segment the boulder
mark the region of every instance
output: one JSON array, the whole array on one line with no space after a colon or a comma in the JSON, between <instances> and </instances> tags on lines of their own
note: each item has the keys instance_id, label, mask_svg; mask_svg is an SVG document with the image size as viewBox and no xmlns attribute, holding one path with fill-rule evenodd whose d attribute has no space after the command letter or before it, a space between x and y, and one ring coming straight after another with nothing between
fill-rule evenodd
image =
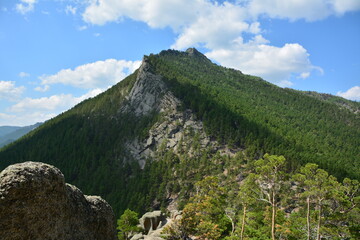
<instances>
[{"instance_id":1,"label":"boulder","mask_svg":"<svg viewBox=\"0 0 360 240\"><path fill-rule=\"evenodd\" d=\"M18 240L22 239L43 240L51 239L64 240L78 240L82 239L103 240L116 240L115 218L111 207L106 201L99 197L95 196L85 196L79 189L72 185L65 183L63 174L55 167L47 164L35 162L25 162L18 164L12 165L3 170L0 174L0 239L5 240Z\"/></svg>"},{"instance_id":2,"label":"boulder","mask_svg":"<svg viewBox=\"0 0 360 240\"><path fill-rule=\"evenodd\" d=\"M148 212L146 213L139 219L140 225L144 230L145 232L145 234L147 234L152 231L154 231L159 228L160 228L166 224L166 218L165 214L160 211L154 211L152 212Z\"/></svg>"}]
</instances>

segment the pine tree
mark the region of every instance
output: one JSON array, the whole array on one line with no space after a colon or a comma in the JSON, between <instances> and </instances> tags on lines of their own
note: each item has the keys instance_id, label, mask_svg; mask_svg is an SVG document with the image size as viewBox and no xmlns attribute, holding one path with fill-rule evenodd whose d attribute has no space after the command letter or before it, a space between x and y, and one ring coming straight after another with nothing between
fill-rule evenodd
<instances>
[{"instance_id":1,"label":"pine tree","mask_svg":"<svg viewBox=\"0 0 360 240\"><path fill-rule=\"evenodd\" d=\"M137 225L139 224L138 213L135 212L127 208L123 214L117 222L117 229L119 230L118 234L118 238L121 240L129 240L132 234L138 231L140 231L140 229Z\"/></svg>"},{"instance_id":2,"label":"pine tree","mask_svg":"<svg viewBox=\"0 0 360 240\"><path fill-rule=\"evenodd\" d=\"M280 200L279 196L282 189L285 176L284 168L285 166L285 158L282 156L280 156L265 154L263 159L260 159L255 162L256 179L255 181L259 187L261 195L259 199L267 203L271 206L272 213L271 214L271 236L272 240L275 240L276 224L276 215L278 204Z\"/></svg>"}]
</instances>

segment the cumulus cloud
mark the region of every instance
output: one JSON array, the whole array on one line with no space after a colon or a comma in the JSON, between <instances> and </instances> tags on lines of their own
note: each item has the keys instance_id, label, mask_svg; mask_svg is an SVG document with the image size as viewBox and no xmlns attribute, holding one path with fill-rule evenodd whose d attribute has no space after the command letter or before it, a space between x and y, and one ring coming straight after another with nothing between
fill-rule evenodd
<instances>
[{"instance_id":1,"label":"cumulus cloud","mask_svg":"<svg viewBox=\"0 0 360 240\"><path fill-rule=\"evenodd\" d=\"M0 125L8 125L9 121L14 125L22 126L34 124L36 122L43 122L58 115L59 114L71 108L82 101L89 98L98 95L106 89L93 89L82 95L78 97L68 94L53 95L49 97L35 98L25 98L13 105L7 109L8 113L0 113Z\"/></svg>"},{"instance_id":2,"label":"cumulus cloud","mask_svg":"<svg viewBox=\"0 0 360 240\"><path fill-rule=\"evenodd\" d=\"M79 66L74 69L64 69L53 75L44 75L40 77L43 85L49 85L58 83L72 86L84 89L106 88L120 81L139 67L141 63L140 61L129 61L112 59L108 59L104 61L99 61Z\"/></svg>"},{"instance_id":3,"label":"cumulus cloud","mask_svg":"<svg viewBox=\"0 0 360 240\"><path fill-rule=\"evenodd\" d=\"M21 3L16 4L15 8L17 9L15 10L21 14L25 15L25 14L34 10L34 5L36 4L37 0L20 0Z\"/></svg>"},{"instance_id":4,"label":"cumulus cloud","mask_svg":"<svg viewBox=\"0 0 360 240\"><path fill-rule=\"evenodd\" d=\"M251 25L244 21L246 14L243 8L226 2L224 5L210 5L204 10L202 10L202 14L198 16L198 18L190 24L186 26L184 26L175 43L173 44L172 48L181 49L199 44L200 43L209 49L213 49L221 47L226 47L232 45L235 40L244 32L259 32L259 24L255 23Z\"/></svg>"},{"instance_id":5,"label":"cumulus cloud","mask_svg":"<svg viewBox=\"0 0 360 240\"><path fill-rule=\"evenodd\" d=\"M178 29L185 24L193 22L196 18L199 10L204 9L210 4L204 0L154 0L150 1L146 0L139 0L135 1L131 0L100 0L98 1L92 1L83 14L84 21L92 24L103 25L108 22L120 21L126 17L147 23L150 27L161 28L169 26L174 29Z\"/></svg>"},{"instance_id":6,"label":"cumulus cloud","mask_svg":"<svg viewBox=\"0 0 360 240\"><path fill-rule=\"evenodd\" d=\"M309 59L309 54L305 48L298 44L286 44L281 47L277 47L269 45L267 40L258 35L252 40L244 44L240 39L235 45L230 48L222 48L213 50L206 54L209 57L217 60L220 64L240 70L247 74L257 75L282 87L290 87L292 84L289 80L292 75L303 78L309 77L311 71L318 68L312 65Z\"/></svg>"},{"instance_id":7,"label":"cumulus cloud","mask_svg":"<svg viewBox=\"0 0 360 240\"><path fill-rule=\"evenodd\" d=\"M322 69L311 64L310 55L304 47L297 43L288 43L282 46L274 46L261 36L262 30L260 24L257 20L260 16L266 16L272 18L288 19L292 21L299 19L310 21L320 20L332 15L341 15L350 11L360 10L360 0L305 0L301 1L295 0L255 0L227 1L223 2L203 0L156 0L152 1L142 0L137 1L125 0L99 0L89 2L82 16L84 21L91 24L102 25L108 22L118 22L125 18L141 21L153 28L170 27L177 36L171 48L184 49L188 47L204 47L209 50L206 55L224 66L236 68L246 73L260 76L281 86L292 86L291 77L306 79L311 75L314 69L322 73ZM246 39L251 39L244 41L244 34L248 34Z\"/></svg>"},{"instance_id":8,"label":"cumulus cloud","mask_svg":"<svg viewBox=\"0 0 360 240\"><path fill-rule=\"evenodd\" d=\"M38 111L55 111L57 112L66 110L70 108L84 100L90 97L93 97L102 92L103 92L103 89L94 89L83 95L79 97L75 97L71 94L67 94L53 95L49 97L35 98L26 98L20 101L12 106L7 110L10 112L15 112Z\"/></svg>"},{"instance_id":9,"label":"cumulus cloud","mask_svg":"<svg viewBox=\"0 0 360 240\"><path fill-rule=\"evenodd\" d=\"M45 121L69 109L84 100L95 96L104 91L114 84L120 81L139 67L141 63L140 61L127 61L121 60L110 59L103 61L99 61L79 66L74 69L64 69L53 75L45 75L40 77L41 85L34 88L35 91L45 92L49 90L52 84L62 84L84 89L88 89L86 93L80 96L75 96L72 94L59 94L46 97L34 98L29 97L19 100L25 87L16 87L14 82L0 81L0 99L17 100L17 102L6 109L6 112L0 114L0 125L6 125L10 120L13 125L23 126Z\"/></svg>"},{"instance_id":10,"label":"cumulus cloud","mask_svg":"<svg viewBox=\"0 0 360 240\"><path fill-rule=\"evenodd\" d=\"M351 88L344 92L339 91L337 94L337 95L347 99L356 101L360 101L360 86L355 86Z\"/></svg>"},{"instance_id":11,"label":"cumulus cloud","mask_svg":"<svg viewBox=\"0 0 360 240\"><path fill-rule=\"evenodd\" d=\"M200 17L205 16L211 8L218 10L225 6L230 6L236 9L242 9L241 11L246 14L246 19L255 19L262 15L266 15L273 18L286 18L291 20L304 19L310 21L320 20L332 15L341 15L350 11L355 11L360 9L360 1L356 0L254 0L241 0L231 4L228 0L220 4L218 1L198 0L140 0L136 1L128 0L97 0L90 1L83 14L84 21L94 24L101 25L110 22L119 21L126 17L139 21L143 21L152 27L164 27L168 26L174 29L178 29L197 20ZM225 14L221 17L228 17Z\"/></svg>"},{"instance_id":12,"label":"cumulus cloud","mask_svg":"<svg viewBox=\"0 0 360 240\"><path fill-rule=\"evenodd\" d=\"M19 98L23 92L24 92L25 88L24 86L17 87L15 86L15 82L11 81L0 81L0 99L4 99L6 100L13 101Z\"/></svg>"}]
</instances>

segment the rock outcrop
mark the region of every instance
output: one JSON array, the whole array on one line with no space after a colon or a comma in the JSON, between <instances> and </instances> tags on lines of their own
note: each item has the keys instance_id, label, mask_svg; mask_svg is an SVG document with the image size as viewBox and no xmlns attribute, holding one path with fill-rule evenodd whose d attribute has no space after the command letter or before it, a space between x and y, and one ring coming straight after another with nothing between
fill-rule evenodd
<instances>
[{"instance_id":1,"label":"rock outcrop","mask_svg":"<svg viewBox=\"0 0 360 240\"><path fill-rule=\"evenodd\" d=\"M182 217L182 211L174 210L175 211L171 211L170 217L166 217L166 215L160 211L147 212L139 219L140 225L139 225L143 230L144 228L144 232L135 234L130 240L162 240L167 239L167 234L163 233L163 230L167 227L171 226ZM188 238L188 240L191 240L191 238Z\"/></svg>"},{"instance_id":2,"label":"rock outcrop","mask_svg":"<svg viewBox=\"0 0 360 240\"><path fill-rule=\"evenodd\" d=\"M165 214L160 211L155 211L151 212L148 212L146 213L139 219L140 225L144 230L147 235L150 232L162 227L166 224L166 218Z\"/></svg>"},{"instance_id":3,"label":"rock outcrop","mask_svg":"<svg viewBox=\"0 0 360 240\"><path fill-rule=\"evenodd\" d=\"M163 228L168 224L170 219L166 218L166 215L160 211L154 211L152 212L148 212L143 215L139 220L140 224L139 226L143 229L143 233L139 233L134 235L131 239L132 240L164 240L164 234L162 234Z\"/></svg>"},{"instance_id":4,"label":"rock outcrop","mask_svg":"<svg viewBox=\"0 0 360 240\"><path fill-rule=\"evenodd\" d=\"M136 159L142 169L144 168L147 158L156 158L156 154L160 149L167 150L172 149L176 155L186 150L189 156L195 156L198 149L204 149L209 148L214 152L219 151L221 154L232 155L240 149L233 150L224 145L220 144L205 133L205 130L202 121L198 120L195 115L190 109L180 110L182 105L181 101L172 93L163 80L162 76L154 74L149 63L145 57L139 70L135 84L127 97L127 102L119 111L124 112L131 113L138 117L147 115L147 114L156 112L161 114L159 121L154 124L149 131L147 138L141 140L137 138L133 139L125 145L133 159ZM188 54L200 57L204 56L195 49L188 49Z\"/></svg>"},{"instance_id":5,"label":"rock outcrop","mask_svg":"<svg viewBox=\"0 0 360 240\"><path fill-rule=\"evenodd\" d=\"M170 107L177 107L181 102L175 98L171 91L168 90L163 80L162 81L162 76L152 73L151 67L147 60L145 56L143 60L138 73L137 79L134 85L129 94L126 98L127 99L126 103L120 110L120 112L130 112L134 114L139 117L140 116L146 115L154 111L158 112L162 112L166 111Z\"/></svg>"},{"instance_id":6,"label":"rock outcrop","mask_svg":"<svg viewBox=\"0 0 360 240\"><path fill-rule=\"evenodd\" d=\"M111 206L102 198L95 196L86 196L76 187L65 183L63 174L56 168L47 164L35 162L25 162L18 164L12 165L3 170L0 174L0 239L5 240L18 240L22 239L43 240L51 239L62 240L76 240L85 239L98 240L116 240L115 219Z\"/></svg>"}]
</instances>

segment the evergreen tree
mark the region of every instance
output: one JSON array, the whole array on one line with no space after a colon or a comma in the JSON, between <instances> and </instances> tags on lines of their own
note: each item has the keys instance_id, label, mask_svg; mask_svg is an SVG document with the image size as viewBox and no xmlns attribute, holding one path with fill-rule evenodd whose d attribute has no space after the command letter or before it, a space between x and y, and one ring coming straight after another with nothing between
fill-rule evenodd
<instances>
[{"instance_id":1,"label":"evergreen tree","mask_svg":"<svg viewBox=\"0 0 360 240\"><path fill-rule=\"evenodd\" d=\"M284 171L285 163L285 158L282 156L280 156L265 154L263 159L260 159L255 162L256 169L255 167L256 176L255 182L258 186L261 194L259 199L267 203L271 206L271 239L275 240L276 224L276 215L278 204L280 201L280 193L282 189L284 181L286 175Z\"/></svg>"},{"instance_id":2,"label":"evergreen tree","mask_svg":"<svg viewBox=\"0 0 360 240\"><path fill-rule=\"evenodd\" d=\"M139 222L138 215L137 213L129 209L126 209L125 211L117 221L117 229L119 230L118 235L119 240L129 240L132 235L136 232L140 231L140 229L138 226Z\"/></svg>"}]
</instances>

